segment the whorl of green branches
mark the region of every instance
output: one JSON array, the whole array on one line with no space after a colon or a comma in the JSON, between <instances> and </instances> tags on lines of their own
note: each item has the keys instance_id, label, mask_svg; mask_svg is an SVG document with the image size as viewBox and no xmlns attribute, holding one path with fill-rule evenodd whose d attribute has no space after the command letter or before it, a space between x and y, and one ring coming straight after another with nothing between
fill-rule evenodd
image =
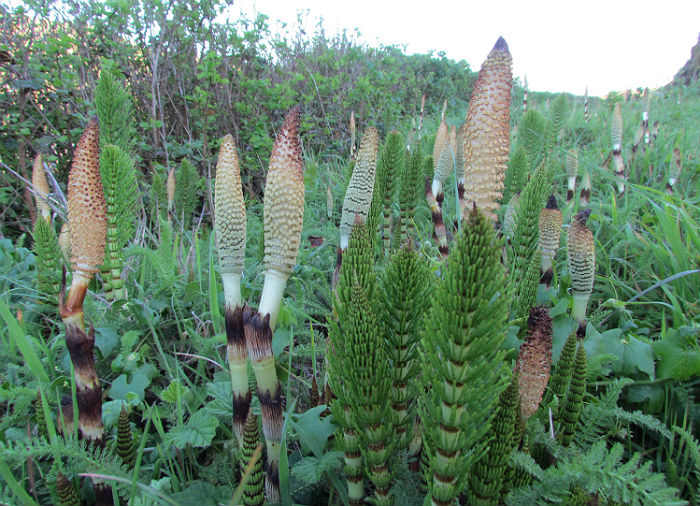
<instances>
[{"instance_id":1,"label":"whorl of green branches","mask_svg":"<svg viewBox=\"0 0 700 506\"><path fill-rule=\"evenodd\" d=\"M502 497L508 490L503 483L508 471L508 462L514 447L516 413L518 409L518 379L514 375L510 383L500 396L497 410L491 430L489 434L490 440L488 451L481 459L474 464L469 475L469 484L466 493L468 505L495 505L502 504Z\"/></svg>"},{"instance_id":2,"label":"whorl of green branches","mask_svg":"<svg viewBox=\"0 0 700 506\"><path fill-rule=\"evenodd\" d=\"M540 112L530 109L522 117L518 129L519 135L518 146L522 146L526 151L529 167L530 173L541 164L544 158L545 150L548 136L547 121Z\"/></svg>"},{"instance_id":3,"label":"whorl of green branches","mask_svg":"<svg viewBox=\"0 0 700 506\"><path fill-rule=\"evenodd\" d=\"M465 486L466 474L473 462L481 458L487 446L486 435L490 429L499 395L506 385L502 376L502 352L498 350L504 338L509 295L505 272L501 263L501 243L496 239L492 222L474 209L468 216L467 221L458 233L426 319L421 352L422 378L426 391L421 401L420 411L424 429L424 441L430 464L429 491L434 505L450 505Z\"/></svg>"},{"instance_id":4,"label":"whorl of green branches","mask_svg":"<svg viewBox=\"0 0 700 506\"><path fill-rule=\"evenodd\" d=\"M202 181L196 169L187 159L183 159L176 175L176 184L174 204L176 217L181 220L182 228L186 230L190 228L195 210L198 203L198 193L201 187Z\"/></svg>"},{"instance_id":5,"label":"whorl of green branches","mask_svg":"<svg viewBox=\"0 0 700 506\"><path fill-rule=\"evenodd\" d=\"M582 342L580 342L575 357L573 371L567 395L564 403L562 407L561 418L561 426L558 434L560 443L564 446L569 446L573 440L581 411L583 395L585 393L586 385L587 363L585 350Z\"/></svg>"},{"instance_id":6,"label":"whorl of green branches","mask_svg":"<svg viewBox=\"0 0 700 506\"><path fill-rule=\"evenodd\" d=\"M518 199L517 209L514 215L515 225L511 241L512 251L512 260L510 266L510 278L515 290L513 301L514 305L513 317L517 319L526 317L532 304L531 298L529 294L536 293L536 288L539 283L539 258L537 262L537 276L528 278L528 272L531 268L533 260L538 251L539 241L539 218L545 199L551 188L548 172L544 165L540 165L533 175Z\"/></svg>"},{"instance_id":7,"label":"whorl of green branches","mask_svg":"<svg viewBox=\"0 0 700 506\"><path fill-rule=\"evenodd\" d=\"M509 202L513 195L523 190L527 182L529 171L529 166L527 152L523 146L519 145L510 158L505 176L504 187L502 202Z\"/></svg>"},{"instance_id":8,"label":"whorl of green branches","mask_svg":"<svg viewBox=\"0 0 700 506\"><path fill-rule=\"evenodd\" d=\"M519 279L515 285L515 291L517 295L513 300L513 313L517 318L524 317L536 303L537 293L540 277L541 252L537 249L532 256L523 277ZM525 335L526 325L521 326L521 335Z\"/></svg>"},{"instance_id":9,"label":"whorl of green branches","mask_svg":"<svg viewBox=\"0 0 700 506\"><path fill-rule=\"evenodd\" d=\"M73 484L64 474L59 471L57 475L56 484L56 490L58 501L60 506L80 506L80 500L77 492Z\"/></svg>"},{"instance_id":10,"label":"whorl of green branches","mask_svg":"<svg viewBox=\"0 0 700 506\"><path fill-rule=\"evenodd\" d=\"M248 412L243 432L243 444L241 450L240 470L242 475L250 464L257 448L261 444L260 437L260 433L258 425L258 418L251 409ZM246 506L262 506L264 502L264 484L263 461L262 454L259 454L248 476L248 480L243 492L243 504Z\"/></svg>"},{"instance_id":11,"label":"whorl of green branches","mask_svg":"<svg viewBox=\"0 0 700 506\"><path fill-rule=\"evenodd\" d=\"M394 131L387 136L381 158L381 162L377 166L377 179L379 192L382 199L383 229L384 254L388 256L391 238L391 209L392 205L395 201L395 197L398 189L398 179L403 172L404 162L404 139L398 132Z\"/></svg>"},{"instance_id":12,"label":"whorl of green branches","mask_svg":"<svg viewBox=\"0 0 700 506\"><path fill-rule=\"evenodd\" d=\"M103 149L109 143L117 146L131 158L134 154L134 148L136 144L136 131L134 122L132 100L123 82L120 82L110 67L104 61L95 91L95 104L100 123L100 145Z\"/></svg>"},{"instance_id":13,"label":"whorl of green branches","mask_svg":"<svg viewBox=\"0 0 700 506\"><path fill-rule=\"evenodd\" d=\"M380 314L383 323L386 351L392 365L390 372L393 382L391 401L399 447L407 449L416 410L415 401L417 394L417 385L415 379L418 373L419 365L417 360L424 305L429 296L432 278L424 258L415 251L411 245L406 245L392 254L381 278L379 294Z\"/></svg>"},{"instance_id":14,"label":"whorl of green branches","mask_svg":"<svg viewBox=\"0 0 700 506\"><path fill-rule=\"evenodd\" d=\"M137 176L133 161L126 152L118 146L109 144L102 148L100 158L100 166L105 199L107 206L106 256L103 266L103 271L110 271L108 276L103 275L107 297L119 299L124 297L122 273L124 265L122 250L133 236L138 205L138 189Z\"/></svg>"},{"instance_id":15,"label":"whorl of green branches","mask_svg":"<svg viewBox=\"0 0 700 506\"><path fill-rule=\"evenodd\" d=\"M410 235L409 229L411 221L415 215L416 208L423 194L423 179L421 176L421 155L419 150L419 146L415 146L407 163L404 163L400 181L399 194L399 201L401 225L401 244L403 244Z\"/></svg>"},{"instance_id":16,"label":"whorl of green branches","mask_svg":"<svg viewBox=\"0 0 700 506\"><path fill-rule=\"evenodd\" d=\"M569 102L565 94L560 94L554 101L551 114L550 127L547 138L547 144L546 148L547 154L556 145L563 127L569 119L570 113L570 107Z\"/></svg>"},{"instance_id":17,"label":"whorl of green branches","mask_svg":"<svg viewBox=\"0 0 700 506\"><path fill-rule=\"evenodd\" d=\"M124 463L129 469L133 468L135 459L135 449L131 427L126 410L123 405L118 419L117 432L117 453L122 459Z\"/></svg>"},{"instance_id":18,"label":"whorl of green branches","mask_svg":"<svg viewBox=\"0 0 700 506\"><path fill-rule=\"evenodd\" d=\"M55 303L58 299L59 289L60 291L62 256L58 243L58 239L52 224L48 222L42 217L37 217L33 230L33 238L34 240L33 251L36 258L37 280L38 289L39 293L48 298Z\"/></svg>"}]
</instances>

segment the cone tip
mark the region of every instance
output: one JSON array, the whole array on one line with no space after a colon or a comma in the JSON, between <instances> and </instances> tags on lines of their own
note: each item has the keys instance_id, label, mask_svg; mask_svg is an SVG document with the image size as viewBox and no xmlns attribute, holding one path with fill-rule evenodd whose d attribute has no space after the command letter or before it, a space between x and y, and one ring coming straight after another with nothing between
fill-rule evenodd
<instances>
[{"instance_id":1,"label":"cone tip","mask_svg":"<svg viewBox=\"0 0 700 506\"><path fill-rule=\"evenodd\" d=\"M493 48L495 50L509 52L509 48L507 43L503 37L499 35L499 37L495 44Z\"/></svg>"}]
</instances>

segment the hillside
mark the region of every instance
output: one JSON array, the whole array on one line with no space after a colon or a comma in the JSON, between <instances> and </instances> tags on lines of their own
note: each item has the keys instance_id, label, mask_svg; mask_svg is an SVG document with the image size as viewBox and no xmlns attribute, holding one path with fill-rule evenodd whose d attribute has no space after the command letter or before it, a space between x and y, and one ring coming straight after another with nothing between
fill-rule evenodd
<instances>
[{"instance_id":1,"label":"hillside","mask_svg":"<svg viewBox=\"0 0 700 506\"><path fill-rule=\"evenodd\" d=\"M691 50L691 55L689 59L677 73L672 81L671 85L683 85L687 86L694 82L698 81L700 78L700 34L698 35L698 41Z\"/></svg>"}]
</instances>

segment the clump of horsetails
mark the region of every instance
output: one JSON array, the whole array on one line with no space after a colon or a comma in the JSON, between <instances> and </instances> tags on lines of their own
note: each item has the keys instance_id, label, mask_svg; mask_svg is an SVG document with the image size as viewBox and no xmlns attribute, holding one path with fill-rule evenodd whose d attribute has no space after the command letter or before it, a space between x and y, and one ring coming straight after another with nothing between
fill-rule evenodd
<instances>
[{"instance_id":1,"label":"clump of horsetails","mask_svg":"<svg viewBox=\"0 0 700 506\"><path fill-rule=\"evenodd\" d=\"M244 263L246 239L246 213L240 177L239 161L233 136L229 134L222 139L216 171L215 192L215 229L220 269L224 288L225 310L225 324L227 339L227 357L231 375L233 398L233 421L234 433L240 446L243 442L243 434L251 400L251 394L248 383L246 342L243 327L243 304L241 294L241 279Z\"/></svg>"},{"instance_id":2,"label":"clump of horsetails","mask_svg":"<svg viewBox=\"0 0 700 506\"><path fill-rule=\"evenodd\" d=\"M93 326L86 332L84 317L83 304L90 281L104 260L107 221L106 207L100 175L99 158L99 122L95 116L89 122L76 147L68 180L68 220L72 236L71 253L72 279L67 296L63 287L59 296L60 315L65 325L66 343L75 373L79 431L83 438L104 447L102 412L102 389L95 369L94 344L95 339ZM95 483L96 494L101 497L111 497L111 490L102 483Z\"/></svg>"},{"instance_id":3,"label":"clump of horsetails","mask_svg":"<svg viewBox=\"0 0 700 506\"><path fill-rule=\"evenodd\" d=\"M509 299L508 282L501 260L501 243L497 240L492 221L474 208L455 238L455 243L436 288L432 304L426 316L422 345L421 362L422 380L425 390L420 403L420 410L424 431L424 449L428 457L429 467L427 484L432 505L451 506L466 484L466 476L471 465L483 455L488 444L484 437L490 429L500 393L506 386L502 372L502 353L499 348L505 337Z\"/></svg>"},{"instance_id":4,"label":"clump of horsetails","mask_svg":"<svg viewBox=\"0 0 700 506\"><path fill-rule=\"evenodd\" d=\"M272 337L287 280L296 263L301 240L304 206L304 190L303 163L299 136L300 114L301 109L298 105L288 113L275 141L270 160L265 188L264 209L263 213L264 255L263 262L265 269L263 288L257 312L249 305L243 309L243 322L246 345L256 379L257 393L261 407L263 433L265 438L267 457L265 485L266 495L270 502L280 501L279 475L280 449L283 421L281 384L277 378L272 346Z\"/></svg>"},{"instance_id":5,"label":"clump of horsetails","mask_svg":"<svg viewBox=\"0 0 700 506\"><path fill-rule=\"evenodd\" d=\"M577 334L581 337L585 336L587 306L591 294L595 276L595 244L593 234L586 224L591 212L590 208L578 212L572 221L567 234L567 260L571 281L571 285L574 303L572 315L578 322Z\"/></svg>"},{"instance_id":6,"label":"clump of horsetails","mask_svg":"<svg viewBox=\"0 0 700 506\"><path fill-rule=\"evenodd\" d=\"M458 182L463 187L464 203L461 212L464 218L473 204L487 216L495 220L495 212L499 207L510 147L510 111L512 80L512 60L506 41L500 36L494 47L483 64L474 87L466 120L463 144L464 156L464 178Z\"/></svg>"}]
</instances>

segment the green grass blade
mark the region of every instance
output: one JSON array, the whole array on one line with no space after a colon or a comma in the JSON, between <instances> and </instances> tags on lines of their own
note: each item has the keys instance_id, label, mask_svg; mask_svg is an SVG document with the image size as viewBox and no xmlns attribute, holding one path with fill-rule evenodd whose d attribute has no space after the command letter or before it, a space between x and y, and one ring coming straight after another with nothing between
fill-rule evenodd
<instances>
[{"instance_id":1,"label":"green grass blade","mask_svg":"<svg viewBox=\"0 0 700 506\"><path fill-rule=\"evenodd\" d=\"M0 298L0 314L5 321L9 331L10 339L17 345L32 373L41 383L49 383L49 378L42 365L29 339L29 336L24 333L16 319L12 315L8 307L4 301Z\"/></svg>"},{"instance_id":2,"label":"green grass blade","mask_svg":"<svg viewBox=\"0 0 700 506\"><path fill-rule=\"evenodd\" d=\"M37 506L37 504L34 500L22 487L15 478L7 464L2 456L0 456L0 475L11 490L19 498L19 504L31 506Z\"/></svg>"}]
</instances>

